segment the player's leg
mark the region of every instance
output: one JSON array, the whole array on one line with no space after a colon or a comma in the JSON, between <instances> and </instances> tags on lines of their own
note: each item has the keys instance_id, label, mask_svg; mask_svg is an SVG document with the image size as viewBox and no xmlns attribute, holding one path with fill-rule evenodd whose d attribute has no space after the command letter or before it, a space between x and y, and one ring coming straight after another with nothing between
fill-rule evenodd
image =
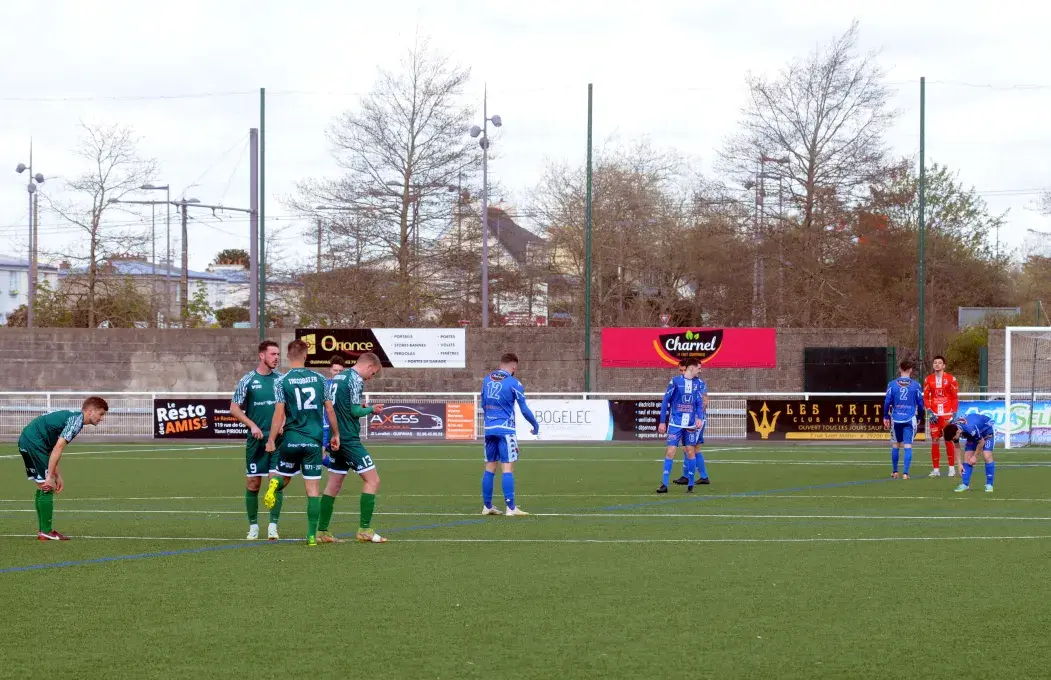
<instances>
[{"instance_id":1,"label":"player's leg","mask_svg":"<svg viewBox=\"0 0 1051 680\"><path fill-rule=\"evenodd\" d=\"M695 454L695 464L697 475L696 484L710 484L709 478L704 457L701 449L704 442L704 434L706 427L706 423L697 433L696 443L694 448Z\"/></svg>"},{"instance_id":2,"label":"player's leg","mask_svg":"<svg viewBox=\"0 0 1051 680\"><path fill-rule=\"evenodd\" d=\"M687 485L692 483L692 478L687 471L687 458L684 446L683 451L682 473L680 477L673 480L673 483L679 485Z\"/></svg>"},{"instance_id":3,"label":"player's leg","mask_svg":"<svg viewBox=\"0 0 1051 680\"><path fill-rule=\"evenodd\" d=\"M245 504L247 517L249 524L249 531L246 537L249 541L259 538L258 516L259 502L259 494L262 484L262 480L268 476L270 454L265 451L265 441L251 438L246 442L246 465L245 469L246 479Z\"/></svg>"},{"instance_id":4,"label":"player's leg","mask_svg":"<svg viewBox=\"0 0 1051 680\"><path fill-rule=\"evenodd\" d=\"M502 515L501 511L493 507L492 502L495 484L495 477L500 457L500 445L503 437L486 435L484 442L484 455L485 463L482 482L483 515Z\"/></svg>"},{"instance_id":5,"label":"player's leg","mask_svg":"<svg viewBox=\"0 0 1051 680\"><path fill-rule=\"evenodd\" d=\"M912 459L912 450L916 428L915 419L911 422L905 423L902 429L902 439L899 440L903 448L903 470L902 479L909 479Z\"/></svg>"},{"instance_id":6,"label":"player's leg","mask_svg":"<svg viewBox=\"0 0 1051 680\"><path fill-rule=\"evenodd\" d=\"M56 491L51 488L45 489L45 483L49 458L45 453L20 442L19 451L23 459L27 478L37 486L34 495L34 505L38 521L38 540L69 540L64 535L54 530L53 525L54 502Z\"/></svg>"},{"instance_id":7,"label":"player's leg","mask_svg":"<svg viewBox=\"0 0 1051 680\"><path fill-rule=\"evenodd\" d=\"M901 436L901 431L899 427L902 423L892 422L890 431L891 445L892 478L898 478L899 474L900 445L899 441Z\"/></svg>"},{"instance_id":8,"label":"player's leg","mask_svg":"<svg viewBox=\"0 0 1051 680\"><path fill-rule=\"evenodd\" d=\"M954 476L957 471L957 466L961 464L956 460L956 448L955 443L951 440L946 440L945 444L948 466L948 476ZM943 430L945 425L949 424L952 420L952 416L948 416L940 423Z\"/></svg>"},{"instance_id":9,"label":"player's leg","mask_svg":"<svg viewBox=\"0 0 1051 680\"><path fill-rule=\"evenodd\" d=\"M329 531L329 528L334 511L335 501L341 491L347 475L350 468L346 461L346 455L339 450L331 452L328 464L328 475L320 503L320 512L317 530L317 538L320 543L337 543L341 541Z\"/></svg>"},{"instance_id":10,"label":"player's leg","mask_svg":"<svg viewBox=\"0 0 1051 680\"><path fill-rule=\"evenodd\" d=\"M504 435L500 450L500 461L502 470L501 485L502 492L504 496L506 509L505 516L525 516L529 514L516 506L515 498L514 463L518 460L519 451L516 436L510 435Z\"/></svg>"},{"instance_id":11,"label":"player's leg","mask_svg":"<svg viewBox=\"0 0 1051 680\"><path fill-rule=\"evenodd\" d=\"M267 503L264 497L264 503L269 511L268 540L279 540L278 525L283 505L283 489L287 484L287 480L282 480L275 491L272 505ZM271 480L277 475L277 471L280 459L280 454L284 438L280 435L276 441L276 450L268 454L268 467ZM265 439L263 445L265 452Z\"/></svg>"},{"instance_id":12,"label":"player's leg","mask_svg":"<svg viewBox=\"0 0 1051 680\"><path fill-rule=\"evenodd\" d=\"M940 448L939 441L942 436L942 419L938 416L932 416L928 421L928 434L931 444L931 448L932 470L929 477L940 477Z\"/></svg>"},{"instance_id":13,"label":"player's leg","mask_svg":"<svg viewBox=\"0 0 1051 680\"><path fill-rule=\"evenodd\" d=\"M663 462L662 479L661 486L658 488L657 493L667 493L667 485L670 479L672 469L678 446L683 438L681 429L674 426L669 426L666 439L666 454Z\"/></svg>"},{"instance_id":14,"label":"player's leg","mask_svg":"<svg viewBox=\"0 0 1051 680\"><path fill-rule=\"evenodd\" d=\"M360 500L360 517L357 538L358 542L377 543L384 543L388 540L377 533L370 527L376 504L376 499L380 486L380 478L371 457L362 449L364 453L360 460L356 462L356 467L361 468L358 473L363 483L362 492Z\"/></svg>"},{"instance_id":15,"label":"player's leg","mask_svg":"<svg viewBox=\"0 0 1051 680\"><path fill-rule=\"evenodd\" d=\"M995 463L993 458L994 438L990 437L985 443L983 449L983 455L985 462L986 483L985 492L993 492L993 487L995 472Z\"/></svg>"},{"instance_id":16,"label":"player's leg","mask_svg":"<svg viewBox=\"0 0 1051 680\"><path fill-rule=\"evenodd\" d=\"M684 449L684 459L685 475L688 480L687 492L692 494L694 487L694 477L696 466L696 457L695 448L692 444L688 444Z\"/></svg>"},{"instance_id":17,"label":"player's leg","mask_svg":"<svg viewBox=\"0 0 1051 680\"><path fill-rule=\"evenodd\" d=\"M963 464L961 474L961 484L954 490L957 492L964 492L969 490L971 477L974 465L977 461L976 442L967 440L965 444L963 459Z\"/></svg>"},{"instance_id":18,"label":"player's leg","mask_svg":"<svg viewBox=\"0 0 1051 680\"><path fill-rule=\"evenodd\" d=\"M299 448L301 459L300 465L304 481L305 491L307 498L307 542L310 547L317 544L317 530L320 517L321 495L321 482L323 466L322 462L323 457L320 439L307 442Z\"/></svg>"}]
</instances>

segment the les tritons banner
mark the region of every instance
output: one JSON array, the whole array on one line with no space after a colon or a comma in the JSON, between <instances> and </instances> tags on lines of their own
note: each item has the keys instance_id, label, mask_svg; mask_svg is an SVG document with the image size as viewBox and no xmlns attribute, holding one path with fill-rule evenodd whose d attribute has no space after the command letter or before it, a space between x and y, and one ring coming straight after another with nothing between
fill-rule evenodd
<instances>
[{"instance_id":1,"label":"les tritons banner","mask_svg":"<svg viewBox=\"0 0 1051 680\"><path fill-rule=\"evenodd\" d=\"M889 440L889 431L883 426L883 397L817 397L807 400L798 399L786 400L747 400L747 438L753 440ZM917 434L918 441L924 438L922 434Z\"/></svg>"}]
</instances>

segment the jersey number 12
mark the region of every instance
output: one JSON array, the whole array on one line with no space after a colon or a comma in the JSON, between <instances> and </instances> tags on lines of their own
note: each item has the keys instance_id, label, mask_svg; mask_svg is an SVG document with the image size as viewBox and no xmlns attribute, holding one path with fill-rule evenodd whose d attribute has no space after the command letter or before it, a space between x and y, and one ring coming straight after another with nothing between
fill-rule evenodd
<instances>
[{"instance_id":1,"label":"jersey number 12","mask_svg":"<svg viewBox=\"0 0 1051 680\"><path fill-rule=\"evenodd\" d=\"M298 410L312 410L316 408L315 404L316 394L315 389L311 387L300 388L296 387L295 390L296 401Z\"/></svg>"}]
</instances>

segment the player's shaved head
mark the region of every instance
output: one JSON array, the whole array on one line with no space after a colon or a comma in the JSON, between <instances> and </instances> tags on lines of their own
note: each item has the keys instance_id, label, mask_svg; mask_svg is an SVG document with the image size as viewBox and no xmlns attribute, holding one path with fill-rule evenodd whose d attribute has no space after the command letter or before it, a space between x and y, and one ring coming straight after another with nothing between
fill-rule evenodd
<instances>
[{"instance_id":1,"label":"player's shaved head","mask_svg":"<svg viewBox=\"0 0 1051 680\"><path fill-rule=\"evenodd\" d=\"M353 369L365 380L370 379L379 373L382 367L382 362L376 353L367 352L360 355L357 360Z\"/></svg>"},{"instance_id":2,"label":"player's shaved head","mask_svg":"<svg viewBox=\"0 0 1051 680\"><path fill-rule=\"evenodd\" d=\"M297 361L304 360L308 352L308 345L302 340L297 339L290 342L287 347L288 360Z\"/></svg>"}]
</instances>

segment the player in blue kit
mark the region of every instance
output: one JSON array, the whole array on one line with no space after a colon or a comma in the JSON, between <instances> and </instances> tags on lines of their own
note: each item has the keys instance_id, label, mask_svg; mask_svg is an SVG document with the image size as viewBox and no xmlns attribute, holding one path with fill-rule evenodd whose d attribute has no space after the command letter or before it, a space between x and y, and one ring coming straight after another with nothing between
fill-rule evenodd
<instances>
[{"instance_id":1,"label":"player in blue kit","mask_svg":"<svg viewBox=\"0 0 1051 680\"><path fill-rule=\"evenodd\" d=\"M691 477L687 477L685 448L684 447L683 470L682 475L673 482L678 485L688 485L692 483L701 484L710 484L703 455L700 450L700 446L704 443L704 428L702 427L698 433L695 449L695 465L697 478L694 482ZM701 381L702 387L702 420L706 420L703 412L707 409L707 391L706 382L698 377ZM685 371L687 360L680 360L678 367L679 375L683 375Z\"/></svg>"},{"instance_id":2,"label":"player in blue kit","mask_svg":"<svg viewBox=\"0 0 1051 680\"><path fill-rule=\"evenodd\" d=\"M902 479L908 479L912 458L912 445L917 425L917 415L924 413L923 390L921 384L910 377L914 366L910 361L901 361L900 366L900 377L889 383L884 402L884 426L890 430L892 446L891 452L892 466L892 478L899 478L899 455L904 447L904 462Z\"/></svg>"},{"instance_id":3,"label":"player in blue kit","mask_svg":"<svg viewBox=\"0 0 1051 680\"><path fill-rule=\"evenodd\" d=\"M663 434L667 433L666 444L666 457L663 464L662 484L656 491L660 494L666 493L676 451L680 444L684 447L686 459L685 464L685 475L688 480L687 493L692 492L694 487L694 474L696 466L696 449L704 423L704 413L703 400L706 388L702 380L695 377L700 365L698 359L687 359L683 375L674 378L670 381L662 402L658 429L658 433ZM702 473L702 478L708 476Z\"/></svg>"},{"instance_id":4,"label":"player in blue kit","mask_svg":"<svg viewBox=\"0 0 1051 680\"><path fill-rule=\"evenodd\" d=\"M977 450L982 449L985 462L986 482L985 491L991 493L994 489L993 485L995 470L993 455L995 436L994 424L989 416L978 413L972 413L965 416L961 416L944 428L946 440L957 440L962 436L965 440L965 445L961 478L961 483L954 491L958 493L969 491L970 481L974 466L977 462Z\"/></svg>"},{"instance_id":5,"label":"player in blue kit","mask_svg":"<svg viewBox=\"0 0 1051 680\"><path fill-rule=\"evenodd\" d=\"M483 515L525 516L529 514L515 506L513 468L519 452L516 436L516 421L515 408L516 402L523 416L532 427L532 435L538 435L539 424L527 404L522 384L514 375L518 365L518 358L513 352L502 355L499 369L488 374L483 381L481 393L481 406L483 411L485 434L485 468L482 481ZM495 476L498 463L502 466L501 486L507 510L503 513L492 506Z\"/></svg>"}]
</instances>

